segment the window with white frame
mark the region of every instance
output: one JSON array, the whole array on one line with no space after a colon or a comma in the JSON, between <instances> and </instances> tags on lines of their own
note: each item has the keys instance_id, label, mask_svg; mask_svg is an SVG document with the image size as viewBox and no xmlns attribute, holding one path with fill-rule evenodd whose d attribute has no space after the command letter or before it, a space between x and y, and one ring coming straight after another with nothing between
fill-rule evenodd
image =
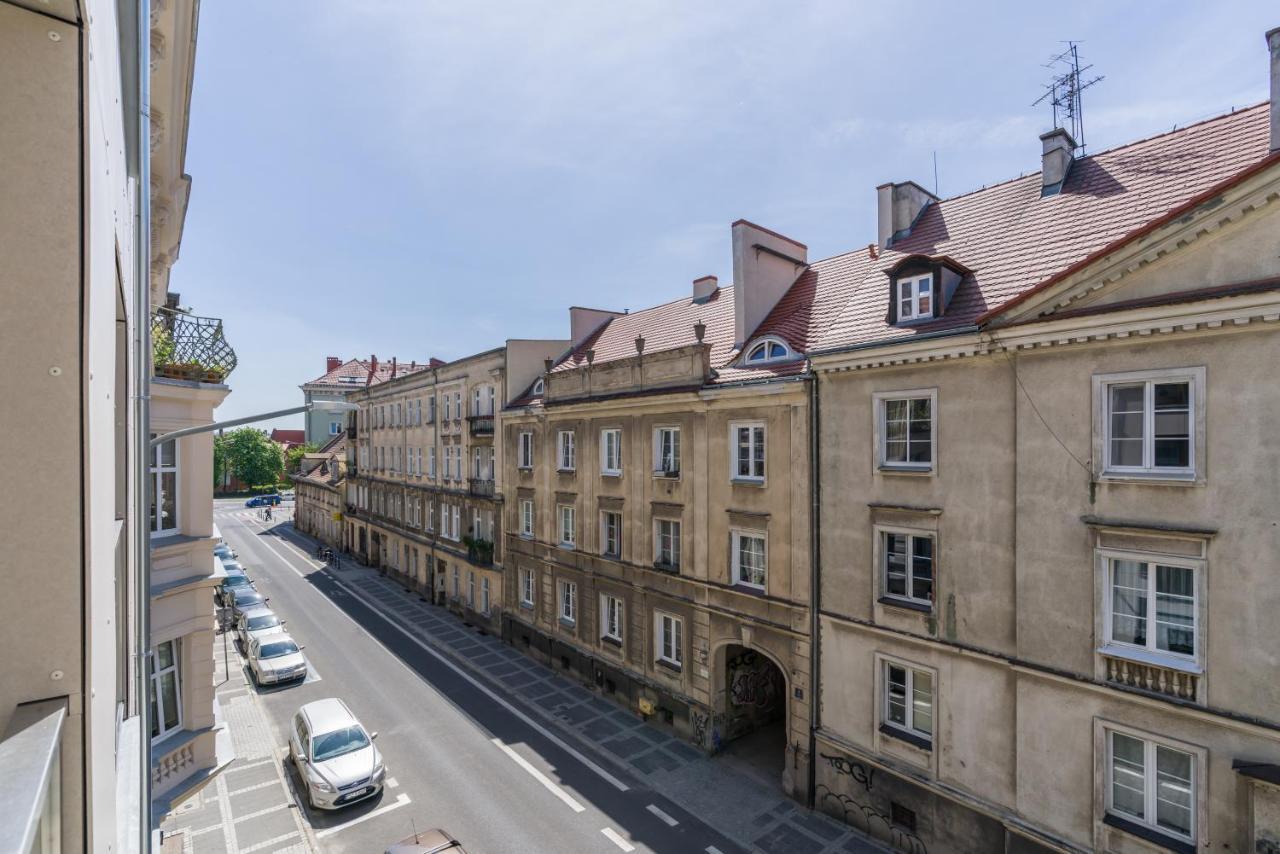
<instances>
[{"instance_id":1,"label":"window with white frame","mask_svg":"<svg viewBox=\"0 0 1280 854\"><path fill-rule=\"evenodd\" d=\"M918 276L905 277L898 279L897 306L897 316L899 321L913 320L932 317L933 311L934 294L932 273Z\"/></svg>"},{"instance_id":2,"label":"window with white frame","mask_svg":"<svg viewBox=\"0 0 1280 854\"><path fill-rule=\"evenodd\" d=\"M1193 754L1157 740L1115 730L1107 730L1107 810L1109 814L1184 841L1193 841L1195 834L1195 809L1198 783L1197 778L1196 758Z\"/></svg>"},{"instance_id":3,"label":"window with white frame","mask_svg":"<svg viewBox=\"0 0 1280 854\"><path fill-rule=\"evenodd\" d=\"M160 642L152 651L148 665L150 688L151 720L151 739L155 741L182 727L182 706L179 664L180 652L180 640Z\"/></svg>"},{"instance_id":4,"label":"window with white frame","mask_svg":"<svg viewBox=\"0 0 1280 854\"><path fill-rule=\"evenodd\" d=\"M456 541L460 539L460 512L461 508L458 506L453 506L452 509L450 538Z\"/></svg>"},{"instance_id":5,"label":"window with white frame","mask_svg":"<svg viewBox=\"0 0 1280 854\"><path fill-rule=\"evenodd\" d=\"M886 597L932 608L934 599L934 539L932 535L885 530L880 533L883 592Z\"/></svg>"},{"instance_id":6,"label":"window with white frame","mask_svg":"<svg viewBox=\"0 0 1280 854\"><path fill-rule=\"evenodd\" d=\"M618 476L622 471L621 429L603 429L600 435L601 459L601 471L603 475Z\"/></svg>"},{"instance_id":7,"label":"window with white frame","mask_svg":"<svg viewBox=\"0 0 1280 854\"><path fill-rule=\"evenodd\" d=\"M681 524L678 520L666 519L655 519L654 526L654 561L656 566L663 569L676 570L680 568L681 536Z\"/></svg>"},{"instance_id":8,"label":"window with white frame","mask_svg":"<svg viewBox=\"0 0 1280 854\"><path fill-rule=\"evenodd\" d=\"M764 423L731 424L731 445L733 457L731 463L732 479L740 481L763 482L765 478L765 441L766 429Z\"/></svg>"},{"instance_id":9,"label":"window with white frame","mask_svg":"<svg viewBox=\"0 0 1280 854\"><path fill-rule=\"evenodd\" d=\"M561 504L557 506L559 526L560 545L571 548L575 546L576 540L576 511L573 505Z\"/></svg>"},{"instance_id":10,"label":"window with white frame","mask_svg":"<svg viewBox=\"0 0 1280 854\"><path fill-rule=\"evenodd\" d=\"M915 737L923 742L932 742L934 727L934 679L931 672L891 661L884 661L884 690L883 723L889 728Z\"/></svg>"},{"instance_id":11,"label":"window with white frame","mask_svg":"<svg viewBox=\"0 0 1280 854\"><path fill-rule=\"evenodd\" d=\"M482 578L481 587L481 599L480 612L486 615L490 613L490 580L487 576Z\"/></svg>"},{"instance_id":12,"label":"window with white frame","mask_svg":"<svg viewBox=\"0 0 1280 854\"><path fill-rule=\"evenodd\" d=\"M622 623L623 604L621 598L608 594L601 594L601 638L621 644L622 640Z\"/></svg>"},{"instance_id":13,"label":"window with white frame","mask_svg":"<svg viewBox=\"0 0 1280 854\"><path fill-rule=\"evenodd\" d=\"M517 464L520 469L532 469L533 465L533 443L534 437L532 432L526 431L519 433L518 454L518 459Z\"/></svg>"},{"instance_id":14,"label":"window with white frame","mask_svg":"<svg viewBox=\"0 0 1280 854\"><path fill-rule=\"evenodd\" d=\"M436 448L433 446L428 448L428 464L427 469L428 477L434 480L436 477Z\"/></svg>"},{"instance_id":15,"label":"window with white frame","mask_svg":"<svg viewBox=\"0 0 1280 854\"><path fill-rule=\"evenodd\" d=\"M1198 604L1196 568L1166 559L1155 561L1110 556L1105 558L1108 570L1107 642L1163 655L1173 655L1193 659L1197 656L1197 608Z\"/></svg>"},{"instance_id":16,"label":"window with white frame","mask_svg":"<svg viewBox=\"0 0 1280 854\"><path fill-rule=\"evenodd\" d=\"M563 430L558 432L557 442L558 452L557 463L559 471L568 472L576 469L576 454L575 433L570 430Z\"/></svg>"},{"instance_id":17,"label":"window with white frame","mask_svg":"<svg viewBox=\"0 0 1280 854\"><path fill-rule=\"evenodd\" d=\"M522 568L519 573L520 589L520 601L522 605L533 607L534 601L534 574L532 570Z\"/></svg>"},{"instance_id":18,"label":"window with white frame","mask_svg":"<svg viewBox=\"0 0 1280 854\"><path fill-rule=\"evenodd\" d=\"M452 397L449 393L442 394L443 402L443 420L448 421L452 420Z\"/></svg>"},{"instance_id":19,"label":"window with white frame","mask_svg":"<svg viewBox=\"0 0 1280 854\"><path fill-rule=\"evenodd\" d=\"M534 536L534 504L532 500L526 499L520 500L520 536L529 538Z\"/></svg>"},{"instance_id":20,"label":"window with white frame","mask_svg":"<svg viewBox=\"0 0 1280 854\"><path fill-rule=\"evenodd\" d=\"M678 669L682 667L683 659L683 630L682 619L676 616L660 612L655 612L655 652L657 660Z\"/></svg>"},{"instance_id":21,"label":"window with white frame","mask_svg":"<svg viewBox=\"0 0 1280 854\"><path fill-rule=\"evenodd\" d=\"M334 436L338 435L341 431L341 421L329 421L329 435Z\"/></svg>"},{"instance_id":22,"label":"window with white frame","mask_svg":"<svg viewBox=\"0 0 1280 854\"><path fill-rule=\"evenodd\" d=\"M1202 404L1204 368L1194 368L1183 371L1118 374L1096 377L1102 411L1102 451L1104 472L1115 475L1195 477L1197 463L1195 435L1199 408Z\"/></svg>"},{"instance_id":23,"label":"window with white frame","mask_svg":"<svg viewBox=\"0 0 1280 854\"><path fill-rule=\"evenodd\" d=\"M163 536L177 533L179 528L178 509L178 450L175 440L168 440L151 449L150 475L152 479L150 505L150 531L153 536Z\"/></svg>"},{"instance_id":24,"label":"window with white frame","mask_svg":"<svg viewBox=\"0 0 1280 854\"><path fill-rule=\"evenodd\" d=\"M601 555L616 559L621 557L621 534L622 518L619 512L606 510L601 512Z\"/></svg>"},{"instance_id":25,"label":"window with white frame","mask_svg":"<svg viewBox=\"0 0 1280 854\"><path fill-rule=\"evenodd\" d=\"M931 469L934 461L935 436L934 417L936 395L930 391L876 395L879 441L879 465L883 468L927 471Z\"/></svg>"},{"instance_id":26,"label":"window with white frame","mask_svg":"<svg viewBox=\"0 0 1280 854\"><path fill-rule=\"evenodd\" d=\"M792 355L786 344L779 339L770 338L760 342L749 348L744 361L751 364L757 364L784 359Z\"/></svg>"},{"instance_id":27,"label":"window with white frame","mask_svg":"<svg viewBox=\"0 0 1280 854\"><path fill-rule=\"evenodd\" d=\"M559 584L559 616L561 621L568 623L576 623L576 583L562 580Z\"/></svg>"},{"instance_id":28,"label":"window with white frame","mask_svg":"<svg viewBox=\"0 0 1280 854\"><path fill-rule=\"evenodd\" d=\"M767 574L767 545L765 535L761 532L733 530L731 534L732 544L733 584L764 590L766 586Z\"/></svg>"},{"instance_id":29,"label":"window with white frame","mask_svg":"<svg viewBox=\"0 0 1280 854\"><path fill-rule=\"evenodd\" d=\"M680 473L681 458L680 449L680 429L676 427L659 427L654 430L654 471L657 475L669 477L677 477Z\"/></svg>"}]
</instances>

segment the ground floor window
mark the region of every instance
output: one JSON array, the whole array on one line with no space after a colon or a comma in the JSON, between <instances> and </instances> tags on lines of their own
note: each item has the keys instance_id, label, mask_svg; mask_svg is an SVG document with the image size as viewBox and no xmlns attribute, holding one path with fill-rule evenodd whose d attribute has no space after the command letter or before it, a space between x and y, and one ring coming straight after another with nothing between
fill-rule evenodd
<instances>
[{"instance_id":1,"label":"ground floor window","mask_svg":"<svg viewBox=\"0 0 1280 854\"><path fill-rule=\"evenodd\" d=\"M481 612L486 615L490 613L490 581L488 577L483 577L481 585Z\"/></svg>"},{"instance_id":2,"label":"ground floor window","mask_svg":"<svg viewBox=\"0 0 1280 854\"><path fill-rule=\"evenodd\" d=\"M533 571L526 569L520 569L520 576L521 603L531 607L534 603L534 578Z\"/></svg>"},{"instance_id":3,"label":"ground floor window","mask_svg":"<svg viewBox=\"0 0 1280 854\"><path fill-rule=\"evenodd\" d=\"M621 644L622 638L622 600L614 595L602 594L601 601L601 637Z\"/></svg>"},{"instance_id":4,"label":"ground floor window","mask_svg":"<svg viewBox=\"0 0 1280 854\"><path fill-rule=\"evenodd\" d=\"M153 649L149 666L151 714L152 723L151 738L156 740L180 728L182 724L181 686L179 672L180 640L162 642Z\"/></svg>"},{"instance_id":5,"label":"ground floor window","mask_svg":"<svg viewBox=\"0 0 1280 854\"><path fill-rule=\"evenodd\" d=\"M1193 838L1196 785L1196 762L1192 754L1154 740L1116 731L1108 731L1108 811L1112 814L1188 841Z\"/></svg>"},{"instance_id":6,"label":"ground floor window","mask_svg":"<svg viewBox=\"0 0 1280 854\"><path fill-rule=\"evenodd\" d=\"M659 662L664 662L677 668L681 668L683 659L682 642L682 620L676 616L658 612L656 616L656 657Z\"/></svg>"},{"instance_id":7,"label":"ground floor window","mask_svg":"<svg viewBox=\"0 0 1280 854\"><path fill-rule=\"evenodd\" d=\"M567 623L576 623L576 583L572 582L564 581L560 583L560 619Z\"/></svg>"}]
</instances>

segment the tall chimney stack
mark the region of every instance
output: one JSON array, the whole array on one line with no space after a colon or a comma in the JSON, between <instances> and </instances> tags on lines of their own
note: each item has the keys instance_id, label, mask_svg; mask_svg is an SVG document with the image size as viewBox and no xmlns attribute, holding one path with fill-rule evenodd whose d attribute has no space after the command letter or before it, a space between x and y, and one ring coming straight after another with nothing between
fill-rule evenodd
<instances>
[{"instance_id":1,"label":"tall chimney stack","mask_svg":"<svg viewBox=\"0 0 1280 854\"><path fill-rule=\"evenodd\" d=\"M877 187L878 241L880 248L888 248L894 240L903 238L909 234L913 224L927 205L938 201L937 197L911 180L900 183L887 183Z\"/></svg>"},{"instance_id":2,"label":"tall chimney stack","mask_svg":"<svg viewBox=\"0 0 1280 854\"><path fill-rule=\"evenodd\" d=\"M1075 141L1065 129L1057 128L1039 136L1042 142L1042 197L1054 195L1060 192L1074 159Z\"/></svg>"},{"instance_id":3,"label":"tall chimney stack","mask_svg":"<svg viewBox=\"0 0 1280 854\"><path fill-rule=\"evenodd\" d=\"M1280 27L1276 27L1266 33L1266 41L1268 46L1270 61L1270 147L1271 152L1280 151Z\"/></svg>"},{"instance_id":4,"label":"tall chimney stack","mask_svg":"<svg viewBox=\"0 0 1280 854\"><path fill-rule=\"evenodd\" d=\"M718 289L718 276L708 275L693 280L693 302L704 302L710 298Z\"/></svg>"},{"instance_id":5,"label":"tall chimney stack","mask_svg":"<svg viewBox=\"0 0 1280 854\"><path fill-rule=\"evenodd\" d=\"M338 357L330 356L326 358L326 373L332 372L342 365L342 360Z\"/></svg>"}]
</instances>

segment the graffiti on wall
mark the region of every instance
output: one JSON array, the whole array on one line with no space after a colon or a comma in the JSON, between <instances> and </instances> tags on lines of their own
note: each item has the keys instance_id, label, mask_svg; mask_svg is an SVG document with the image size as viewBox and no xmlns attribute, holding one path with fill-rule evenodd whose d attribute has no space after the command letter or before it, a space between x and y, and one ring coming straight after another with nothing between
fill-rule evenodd
<instances>
[{"instance_id":1,"label":"graffiti on wall","mask_svg":"<svg viewBox=\"0 0 1280 854\"><path fill-rule=\"evenodd\" d=\"M745 708L749 707L761 710L771 710L777 706L782 692L781 676L770 660L753 650L744 649L741 653L728 659L727 664L730 698L734 705Z\"/></svg>"},{"instance_id":2,"label":"graffiti on wall","mask_svg":"<svg viewBox=\"0 0 1280 854\"><path fill-rule=\"evenodd\" d=\"M851 777L853 781L863 786L866 792L870 793L873 787L874 768L870 768L862 763L854 761L846 757L837 755L819 754L839 774Z\"/></svg>"},{"instance_id":3,"label":"graffiti on wall","mask_svg":"<svg viewBox=\"0 0 1280 854\"><path fill-rule=\"evenodd\" d=\"M895 849L910 854L928 854L927 846L918 836L904 828L893 824L891 817L870 804L864 804L847 795L833 791L824 784L819 784L815 790L820 807L826 812L840 818L847 824L874 838L885 842Z\"/></svg>"}]
</instances>

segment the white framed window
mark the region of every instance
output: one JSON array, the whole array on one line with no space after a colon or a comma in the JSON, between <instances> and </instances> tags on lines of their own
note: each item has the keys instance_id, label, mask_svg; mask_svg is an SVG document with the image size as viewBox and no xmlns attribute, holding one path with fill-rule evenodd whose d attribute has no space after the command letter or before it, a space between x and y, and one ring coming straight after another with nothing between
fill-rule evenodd
<instances>
[{"instance_id":1,"label":"white framed window","mask_svg":"<svg viewBox=\"0 0 1280 854\"><path fill-rule=\"evenodd\" d=\"M456 541L460 539L460 506L452 506L452 523L450 535L452 539Z\"/></svg>"},{"instance_id":2,"label":"white framed window","mask_svg":"<svg viewBox=\"0 0 1280 854\"><path fill-rule=\"evenodd\" d=\"M1201 367L1166 371L1147 371L1094 376L1095 399L1099 412L1103 475L1192 479L1197 476L1198 459L1197 438L1203 415L1205 369Z\"/></svg>"},{"instance_id":3,"label":"white framed window","mask_svg":"<svg viewBox=\"0 0 1280 854\"><path fill-rule=\"evenodd\" d=\"M749 364L759 364L786 359L792 355L788 346L781 339L769 338L747 348L747 354L743 361Z\"/></svg>"},{"instance_id":4,"label":"white framed window","mask_svg":"<svg viewBox=\"0 0 1280 854\"><path fill-rule=\"evenodd\" d=\"M180 640L164 641L153 648L148 664L151 712L151 737L153 742L182 727L183 716L179 662L181 649Z\"/></svg>"},{"instance_id":5,"label":"white framed window","mask_svg":"<svg viewBox=\"0 0 1280 854\"><path fill-rule=\"evenodd\" d=\"M767 540L764 532L731 530L732 548L732 583L765 591L767 579Z\"/></svg>"},{"instance_id":6,"label":"white framed window","mask_svg":"<svg viewBox=\"0 0 1280 854\"><path fill-rule=\"evenodd\" d=\"M487 616L490 612L490 580L487 576L482 578L481 585L481 596L480 611Z\"/></svg>"},{"instance_id":7,"label":"white framed window","mask_svg":"<svg viewBox=\"0 0 1280 854\"><path fill-rule=\"evenodd\" d=\"M655 612L655 653L657 661L665 663L679 670L682 666L683 660L683 622L681 618L673 615L661 612Z\"/></svg>"},{"instance_id":8,"label":"white framed window","mask_svg":"<svg viewBox=\"0 0 1280 854\"><path fill-rule=\"evenodd\" d=\"M437 460L436 455L436 448L433 446L427 449L427 474L429 478L434 480L436 477L436 464Z\"/></svg>"},{"instance_id":9,"label":"white framed window","mask_svg":"<svg viewBox=\"0 0 1280 854\"><path fill-rule=\"evenodd\" d=\"M532 500L526 499L520 500L520 536L530 538L534 537L534 504Z\"/></svg>"},{"instance_id":10,"label":"white framed window","mask_svg":"<svg viewBox=\"0 0 1280 854\"><path fill-rule=\"evenodd\" d=\"M427 423L434 423L436 419L436 399L434 394L426 399L427 401Z\"/></svg>"},{"instance_id":11,"label":"white framed window","mask_svg":"<svg viewBox=\"0 0 1280 854\"><path fill-rule=\"evenodd\" d=\"M922 275L899 278L897 285L897 315L899 321L913 320L932 317L934 298L933 277L931 273Z\"/></svg>"},{"instance_id":12,"label":"white framed window","mask_svg":"<svg viewBox=\"0 0 1280 854\"><path fill-rule=\"evenodd\" d=\"M572 624L576 622L576 582L562 581L559 584L559 616L561 621Z\"/></svg>"},{"instance_id":13,"label":"white framed window","mask_svg":"<svg viewBox=\"0 0 1280 854\"><path fill-rule=\"evenodd\" d=\"M338 435L341 431L341 422L337 421L329 421L329 435L334 436Z\"/></svg>"},{"instance_id":14,"label":"white framed window","mask_svg":"<svg viewBox=\"0 0 1280 854\"><path fill-rule=\"evenodd\" d=\"M559 525L560 545L567 548L573 548L576 543L576 511L574 505L557 504L557 512Z\"/></svg>"},{"instance_id":15,"label":"white framed window","mask_svg":"<svg viewBox=\"0 0 1280 854\"><path fill-rule=\"evenodd\" d=\"M622 516L616 511L601 511L601 555L616 559L621 557L621 538Z\"/></svg>"},{"instance_id":16,"label":"white framed window","mask_svg":"<svg viewBox=\"0 0 1280 854\"><path fill-rule=\"evenodd\" d=\"M531 394L536 396L544 394L545 386L544 379L540 378L534 382Z\"/></svg>"},{"instance_id":17,"label":"white framed window","mask_svg":"<svg viewBox=\"0 0 1280 854\"><path fill-rule=\"evenodd\" d=\"M621 430L614 428L602 430L600 435L601 459L601 471L603 475L618 476L622 471Z\"/></svg>"},{"instance_id":18,"label":"white framed window","mask_svg":"<svg viewBox=\"0 0 1280 854\"><path fill-rule=\"evenodd\" d=\"M532 432L527 431L519 433L518 458L518 467L521 469L532 469L534 456L534 436Z\"/></svg>"},{"instance_id":19,"label":"white framed window","mask_svg":"<svg viewBox=\"0 0 1280 854\"><path fill-rule=\"evenodd\" d=\"M921 747L929 748L933 740L935 684L932 672L895 661L883 660L883 690L882 723L891 730L910 736L909 740Z\"/></svg>"},{"instance_id":20,"label":"white framed window","mask_svg":"<svg viewBox=\"0 0 1280 854\"><path fill-rule=\"evenodd\" d=\"M150 474L152 480L150 504L150 532L153 537L167 536L177 533L179 529L178 480L179 482L178 450L176 440L168 440L151 449ZM153 438L158 434L150 434Z\"/></svg>"},{"instance_id":21,"label":"white framed window","mask_svg":"<svg viewBox=\"0 0 1280 854\"><path fill-rule=\"evenodd\" d=\"M535 583L533 571L522 567L519 574L520 588L520 601L522 605L532 607L534 603L534 585Z\"/></svg>"},{"instance_id":22,"label":"white framed window","mask_svg":"<svg viewBox=\"0 0 1280 854\"><path fill-rule=\"evenodd\" d=\"M676 477L680 475L681 458L680 449L680 427L659 427L654 430L654 473L659 476Z\"/></svg>"},{"instance_id":23,"label":"white framed window","mask_svg":"<svg viewBox=\"0 0 1280 854\"><path fill-rule=\"evenodd\" d=\"M601 594L601 638L621 644L622 640L623 612L623 603L620 598L609 594Z\"/></svg>"},{"instance_id":24,"label":"white framed window","mask_svg":"<svg viewBox=\"0 0 1280 854\"><path fill-rule=\"evenodd\" d=\"M442 395L443 401L443 420L448 421L452 420L452 396L446 393Z\"/></svg>"},{"instance_id":25,"label":"white framed window","mask_svg":"<svg viewBox=\"0 0 1280 854\"><path fill-rule=\"evenodd\" d=\"M934 600L935 560L934 538L932 534L893 529L878 529L882 585L882 594L888 598L931 608Z\"/></svg>"},{"instance_id":26,"label":"white framed window","mask_svg":"<svg viewBox=\"0 0 1280 854\"><path fill-rule=\"evenodd\" d=\"M1193 752L1135 732L1108 728L1106 732L1106 804L1108 818L1120 818L1122 829L1127 822L1192 844L1196 833L1196 813L1199 783L1197 756Z\"/></svg>"},{"instance_id":27,"label":"white framed window","mask_svg":"<svg viewBox=\"0 0 1280 854\"><path fill-rule=\"evenodd\" d=\"M678 570L680 566L681 552L681 521L660 518L654 520L654 562L657 567L669 570Z\"/></svg>"},{"instance_id":28,"label":"white framed window","mask_svg":"<svg viewBox=\"0 0 1280 854\"><path fill-rule=\"evenodd\" d=\"M460 568L455 564L452 573L452 598L457 601L460 597Z\"/></svg>"},{"instance_id":29,"label":"white framed window","mask_svg":"<svg viewBox=\"0 0 1280 854\"><path fill-rule=\"evenodd\" d=\"M936 457L936 390L917 390L901 392L875 394L878 455L879 468L921 471L931 471Z\"/></svg>"},{"instance_id":30,"label":"white framed window","mask_svg":"<svg viewBox=\"0 0 1280 854\"><path fill-rule=\"evenodd\" d=\"M763 422L730 424L731 470L731 480L763 483L765 479L766 441L766 428Z\"/></svg>"},{"instance_id":31,"label":"white framed window","mask_svg":"<svg viewBox=\"0 0 1280 854\"><path fill-rule=\"evenodd\" d=\"M576 467L576 444L574 431L569 430L558 431L557 438L558 455L557 460L558 470L564 472L574 471Z\"/></svg>"},{"instance_id":32,"label":"white framed window","mask_svg":"<svg viewBox=\"0 0 1280 854\"><path fill-rule=\"evenodd\" d=\"M1105 620L1105 635L1108 646L1145 651L1157 656L1173 656L1195 662L1199 647L1199 563L1168 558L1144 559L1137 554L1107 553L1102 556L1106 566L1107 586Z\"/></svg>"}]
</instances>

